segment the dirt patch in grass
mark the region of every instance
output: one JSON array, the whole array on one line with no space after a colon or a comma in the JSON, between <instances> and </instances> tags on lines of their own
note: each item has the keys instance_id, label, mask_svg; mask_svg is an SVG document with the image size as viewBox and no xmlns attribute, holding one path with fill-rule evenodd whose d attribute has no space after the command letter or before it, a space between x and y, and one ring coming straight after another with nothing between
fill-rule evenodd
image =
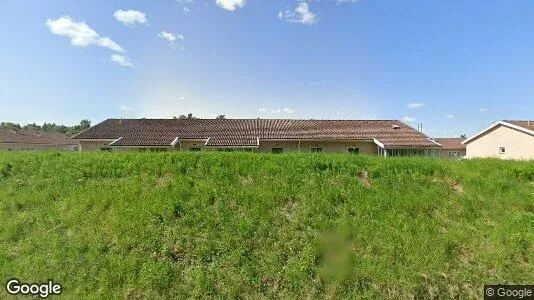
<instances>
[{"instance_id":1,"label":"dirt patch in grass","mask_svg":"<svg viewBox=\"0 0 534 300\"><path fill-rule=\"evenodd\" d=\"M241 176L239 179L240 183L243 185L248 185L252 184L253 180L250 176Z\"/></svg>"},{"instance_id":2,"label":"dirt patch in grass","mask_svg":"<svg viewBox=\"0 0 534 300\"><path fill-rule=\"evenodd\" d=\"M173 179L173 174L169 173L165 173L156 179L156 185L159 186L164 186L169 184L172 183Z\"/></svg>"},{"instance_id":3,"label":"dirt patch in grass","mask_svg":"<svg viewBox=\"0 0 534 300\"><path fill-rule=\"evenodd\" d=\"M297 198L293 197L289 197L285 199L285 203L281 208L281 213L286 219L291 220L293 219L297 212L299 207L299 203Z\"/></svg>"},{"instance_id":4,"label":"dirt patch in grass","mask_svg":"<svg viewBox=\"0 0 534 300\"><path fill-rule=\"evenodd\" d=\"M459 183L453 180L449 184L452 189L459 194L463 194L464 192L463 186Z\"/></svg>"},{"instance_id":5,"label":"dirt patch in grass","mask_svg":"<svg viewBox=\"0 0 534 300\"><path fill-rule=\"evenodd\" d=\"M458 194L464 194L464 189L461 183L454 179L449 177L445 177L447 178L435 179L434 182L439 182L445 184L451 188L452 190Z\"/></svg>"},{"instance_id":6,"label":"dirt patch in grass","mask_svg":"<svg viewBox=\"0 0 534 300\"><path fill-rule=\"evenodd\" d=\"M369 174L367 170L362 170L364 171L359 172L357 176L358 181L360 181L366 188L370 188L371 186L371 184Z\"/></svg>"}]
</instances>

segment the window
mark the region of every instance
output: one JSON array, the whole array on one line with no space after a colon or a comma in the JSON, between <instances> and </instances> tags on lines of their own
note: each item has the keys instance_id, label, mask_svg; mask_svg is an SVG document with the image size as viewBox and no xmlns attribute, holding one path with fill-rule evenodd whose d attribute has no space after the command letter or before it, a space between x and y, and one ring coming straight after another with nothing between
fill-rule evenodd
<instances>
[{"instance_id":1,"label":"window","mask_svg":"<svg viewBox=\"0 0 534 300\"><path fill-rule=\"evenodd\" d=\"M348 147L348 152L352 154L358 154L360 149L359 148L351 147L349 149Z\"/></svg>"},{"instance_id":2,"label":"window","mask_svg":"<svg viewBox=\"0 0 534 300\"><path fill-rule=\"evenodd\" d=\"M457 157L459 156L459 152L453 151L449 151L449 157Z\"/></svg>"},{"instance_id":3,"label":"window","mask_svg":"<svg viewBox=\"0 0 534 300\"><path fill-rule=\"evenodd\" d=\"M501 154L505 154L506 152L506 148L504 147L500 147L499 150L500 155Z\"/></svg>"},{"instance_id":4,"label":"window","mask_svg":"<svg viewBox=\"0 0 534 300\"><path fill-rule=\"evenodd\" d=\"M438 152L432 151L435 149L426 149L428 150L422 149L387 149L387 156L416 156L433 156L437 155Z\"/></svg>"},{"instance_id":5,"label":"window","mask_svg":"<svg viewBox=\"0 0 534 300\"><path fill-rule=\"evenodd\" d=\"M283 148L271 148L271 152L274 154L284 153L283 152Z\"/></svg>"},{"instance_id":6,"label":"window","mask_svg":"<svg viewBox=\"0 0 534 300\"><path fill-rule=\"evenodd\" d=\"M216 150L220 152L252 152L252 149L250 148L220 148Z\"/></svg>"},{"instance_id":7,"label":"window","mask_svg":"<svg viewBox=\"0 0 534 300\"><path fill-rule=\"evenodd\" d=\"M189 152L190 151L196 152L201 151L201 148L197 147L193 147L189 148Z\"/></svg>"},{"instance_id":8,"label":"window","mask_svg":"<svg viewBox=\"0 0 534 300\"><path fill-rule=\"evenodd\" d=\"M317 153L322 152L323 148L319 147L313 147L310 149L312 153Z\"/></svg>"}]
</instances>

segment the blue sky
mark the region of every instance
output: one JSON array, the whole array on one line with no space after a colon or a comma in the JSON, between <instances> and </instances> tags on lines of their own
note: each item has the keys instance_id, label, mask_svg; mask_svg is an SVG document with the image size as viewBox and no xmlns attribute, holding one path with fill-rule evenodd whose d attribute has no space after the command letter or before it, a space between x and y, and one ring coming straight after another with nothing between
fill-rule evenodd
<instances>
[{"instance_id":1,"label":"blue sky","mask_svg":"<svg viewBox=\"0 0 534 300\"><path fill-rule=\"evenodd\" d=\"M211 117L221 114L234 118L402 119L415 127L421 122L426 133L432 136L450 136L473 133L500 119L531 119L534 108L534 34L533 1L474 1L308 0L166 0L142 1L6 0L0 13L3 25L0 30L0 120L27 123L55 122L73 124L84 118L97 122L113 117L170 117L191 112L199 117Z\"/></svg>"}]
</instances>

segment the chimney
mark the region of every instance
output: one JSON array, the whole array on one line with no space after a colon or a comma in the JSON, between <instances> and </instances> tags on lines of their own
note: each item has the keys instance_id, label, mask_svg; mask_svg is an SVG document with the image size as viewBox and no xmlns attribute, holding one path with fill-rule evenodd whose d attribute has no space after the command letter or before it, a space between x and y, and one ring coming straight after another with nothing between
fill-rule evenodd
<instances>
[{"instance_id":1,"label":"chimney","mask_svg":"<svg viewBox=\"0 0 534 300\"><path fill-rule=\"evenodd\" d=\"M421 123L419 123L417 127L417 131L422 132L423 130L423 124Z\"/></svg>"}]
</instances>

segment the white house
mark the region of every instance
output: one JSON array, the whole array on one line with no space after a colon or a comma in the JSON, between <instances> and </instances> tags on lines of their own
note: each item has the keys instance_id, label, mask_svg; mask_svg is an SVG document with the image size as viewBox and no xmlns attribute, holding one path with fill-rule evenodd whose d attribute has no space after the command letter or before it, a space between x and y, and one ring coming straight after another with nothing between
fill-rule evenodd
<instances>
[{"instance_id":1,"label":"white house","mask_svg":"<svg viewBox=\"0 0 534 300\"><path fill-rule=\"evenodd\" d=\"M534 159L534 121L499 121L495 123L471 137L462 142L466 147L466 158L484 158L488 157L506 159L527 160Z\"/></svg>"}]
</instances>

